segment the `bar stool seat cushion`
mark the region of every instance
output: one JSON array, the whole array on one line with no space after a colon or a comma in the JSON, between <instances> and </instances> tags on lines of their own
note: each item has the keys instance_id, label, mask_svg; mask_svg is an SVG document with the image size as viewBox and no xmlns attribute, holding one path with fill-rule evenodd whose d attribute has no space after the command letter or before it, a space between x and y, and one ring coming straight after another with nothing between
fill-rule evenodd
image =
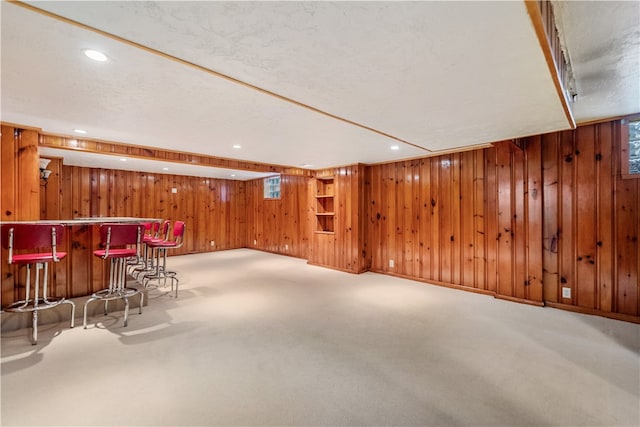
<instances>
[{"instance_id":1,"label":"bar stool seat cushion","mask_svg":"<svg viewBox=\"0 0 640 427\"><path fill-rule=\"evenodd\" d=\"M16 264L28 264L35 263L54 262L53 253L51 252L45 252L41 253L34 253L13 255L12 262ZM57 259L61 259L66 256L66 252L62 252L56 251L56 255Z\"/></svg>"},{"instance_id":2,"label":"bar stool seat cushion","mask_svg":"<svg viewBox=\"0 0 640 427\"><path fill-rule=\"evenodd\" d=\"M107 254L106 258L120 258L133 257L137 255L136 249L109 249L108 256ZM106 250L94 250L94 256L98 257L105 258Z\"/></svg>"}]
</instances>

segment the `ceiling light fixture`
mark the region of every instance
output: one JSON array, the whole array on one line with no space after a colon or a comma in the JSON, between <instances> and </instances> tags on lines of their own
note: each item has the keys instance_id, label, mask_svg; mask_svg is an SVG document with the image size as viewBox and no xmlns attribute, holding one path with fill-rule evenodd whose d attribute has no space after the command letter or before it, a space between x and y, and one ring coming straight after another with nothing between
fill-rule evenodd
<instances>
[{"instance_id":1,"label":"ceiling light fixture","mask_svg":"<svg viewBox=\"0 0 640 427\"><path fill-rule=\"evenodd\" d=\"M394 145L390 147L390 149L395 151L399 150L400 147L398 145Z\"/></svg>"},{"instance_id":2,"label":"ceiling light fixture","mask_svg":"<svg viewBox=\"0 0 640 427\"><path fill-rule=\"evenodd\" d=\"M120 161L125 162L128 160L125 158L120 158Z\"/></svg>"},{"instance_id":3,"label":"ceiling light fixture","mask_svg":"<svg viewBox=\"0 0 640 427\"><path fill-rule=\"evenodd\" d=\"M86 130L80 129L73 129L74 132L80 134L86 134L87 132Z\"/></svg>"},{"instance_id":4,"label":"ceiling light fixture","mask_svg":"<svg viewBox=\"0 0 640 427\"><path fill-rule=\"evenodd\" d=\"M165 171L168 171L170 169L167 167L163 167L164 172Z\"/></svg>"},{"instance_id":5,"label":"ceiling light fixture","mask_svg":"<svg viewBox=\"0 0 640 427\"><path fill-rule=\"evenodd\" d=\"M84 49L84 54L89 58L96 61L100 62L104 62L107 61L108 57L103 53L95 50L90 49L86 49L85 51Z\"/></svg>"},{"instance_id":6,"label":"ceiling light fixture","mask_svg":"<svg viewBox=\"0 0 640 427\"><path fill-rule=\"evenodd\" d=\"M235 149L240 149L241 147L242 146L238 144L234 144L233 147Z\"/></svg>"}]
</instances>

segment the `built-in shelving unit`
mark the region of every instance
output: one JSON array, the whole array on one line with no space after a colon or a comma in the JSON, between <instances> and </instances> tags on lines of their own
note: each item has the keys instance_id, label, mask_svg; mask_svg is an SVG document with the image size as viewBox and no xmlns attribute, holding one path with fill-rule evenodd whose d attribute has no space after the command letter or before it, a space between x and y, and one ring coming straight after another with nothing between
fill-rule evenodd
<instances>
[{"instance_id":1,"label":"built-in shelving unit","mask_svg":"<svg viewBox=\"0 0 640 427\"><path fill-rule=\"evenodd\" d=\"M317 177L316 180L316 196L315 194L316 206L315 212L316 220L316 233L334 233L334 219L335 215L334 206L334 176L328 177Z\"/></svg>"}]
</instances>

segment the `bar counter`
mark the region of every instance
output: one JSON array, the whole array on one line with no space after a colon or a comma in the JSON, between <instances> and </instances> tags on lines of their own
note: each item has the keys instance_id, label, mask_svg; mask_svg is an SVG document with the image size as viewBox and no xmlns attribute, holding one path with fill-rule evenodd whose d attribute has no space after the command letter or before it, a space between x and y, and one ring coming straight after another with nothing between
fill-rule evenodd
<instances>
[{"instance_id":1,"label":"bar counter","mask_svg":"<svg viewBox=\"0 0 640 427\"><path fill-rule=\"evenodd\" d=\"M67 256L59 262L50 266L49 277L49 296L72 298L90 295L94 292L104 288L107 283L108 264L93 255L93 251L99 248L100 243L99 226L105 223L127 223L160 222L159 218L109 217L92 217L56 220L20 221L1 221L0 225L13 223L34 224L65 224L64 236L58 242L58 251L66 252ZM24 297L25 270L15 265L8 265L7 253L5 249L0 248L2 308Z\"/></svg>"},{"instance_id":2,"label":"bar counter","mask_svg":"<svg viewBox=\"0 0 640 427\"><path fill-rule=\"evenodd\" d=\"M91 225L109 223L133 223L156 222L160 222L163 220L156 218L147 218L125 217L85 217L87 218L82 218L55 220L43 220L21 221L0 221L0 225L7 224L12 224L16 223L21 224L62 224L66 226L81 225Z\"/></svg>"}]
</instances>

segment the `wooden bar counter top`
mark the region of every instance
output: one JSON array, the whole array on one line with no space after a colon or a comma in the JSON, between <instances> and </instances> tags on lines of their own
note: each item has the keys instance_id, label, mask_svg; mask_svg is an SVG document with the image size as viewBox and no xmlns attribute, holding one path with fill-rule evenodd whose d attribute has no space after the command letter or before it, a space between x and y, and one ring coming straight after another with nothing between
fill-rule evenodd
<instances>
[{"instance_id":1,"label":"wooden bar counter top","mask_svg":"<svg viewBox=\"0 0 640 427\"><path fill-rule=\"evenodd\" d=\"M58 251L67 252L67 256L59 262L51 266L49 273L49 296L72 298L86 296L105 287L108 272L107 263L93 256L93 251L100 247L99 225L105 223L127 223L158 222L162 219L154 218L112 217L90 217L58 220L16 221L2 221L0 225L13 223L34 224L65 224L64 237L58 241ZM23 268L8 264L6 249L0 248L1 282L1 304L3 308L8 305L24 297L25 283L25 273Z\"/></svg>"}]
</instances>

